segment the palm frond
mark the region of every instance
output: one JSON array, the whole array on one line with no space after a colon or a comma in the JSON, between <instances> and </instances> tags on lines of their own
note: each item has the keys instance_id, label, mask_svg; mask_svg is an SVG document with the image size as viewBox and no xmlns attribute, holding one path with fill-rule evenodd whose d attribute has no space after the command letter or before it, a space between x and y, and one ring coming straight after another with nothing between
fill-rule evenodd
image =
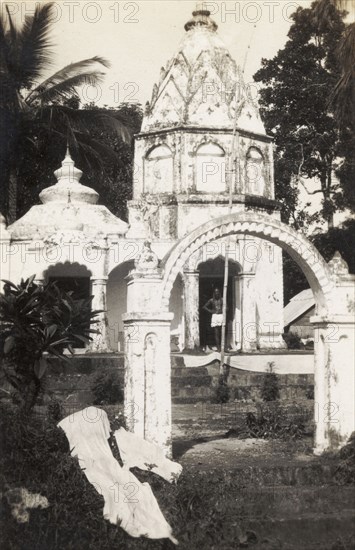
<instances>
[{"instance_id":1,"label":"palm frond","mask_svg":"<svg viewBox=\"0 0 355 550\"><path fill-rule=\"evenodd\" d=\"M134 131L130 123L127 119L127 117L122 116L118 113L111 115L103 113L98 113L95 119L103 129L113 130L125 143L130 143L132 139Z\"/></svg>"},{"instance_id":2,"label":"palm frond","mask_svg":"<svg viewBox=\"0 0 355 550\"><path fill-rule=\"evenodd\" d=\"M34 83L41 75L45 67L50 63L51 57L51 44L49 40L49 34L51 26L54 21L55 12L53 10L53 3L37 5L34 14L30 16L26 16L21 32L21 53L19 61L23 75L22 79L24 87L28 87Z\"/></svg>"},{"instance_id":3,"label":"palm frond","mask_svg":"<svg viewBox=\"0 0 355 550\"><path fill-rule=\"evenodd\" d=\"M344 72L351 72L355 73L355 23L351 23L353 24L348 25L339 43L337 50L339 60L342 68Z\"/></svg>"},{"instance_id":4,"label":"palm frond","mask_svg":"<svg viewBox=\"0 0 355 550\"><path fill-rule=\"evenodd\" d=\"M52 105L44 108L40 115L40 119L47 122L51 127L62 128L69 126L75 130L83 134L90 134L90 130L99 128L105 131L114 131L118 137L126 143L131 143L134 132L131 120L122 113L112 111L112 113L107 111L87 109L72 109L63 105Z\"/></svg>"},{"instance_id":5,"label":"palm frond","mask_svg":"<svg viewBox=\"0 0 355 550\"><path fill-rule=\"evenodd\" d=\"M37 93L27 97L27 104L33 104L34 101L39 101L43 104L47 104L54 101L72 97L76 92L77 88L85 84L92 86L99 84L103 81L104 73L100 73L96 71L87 71L72 77L45 88L43 84L37 87Z\"/></svg>"},{"instance_id":6,"label":"palm frond","mask_svg":"<svg viewBox=\"0 0 355 550\"><path fill-rule=\"evenodd\" d=\"M52 75L44 81L32 91L31 96L37 94L44 89L49 88L83 73L88 72L87 69L91 67L96 64L100 64L106 68L110 68L110 62L104 58L99 56L94 56L94 57L70 64L61 69Z\"/></svg>"},{"instance_id":7,"label":"palm frond","mask_svg":"<svg viewBox=\"0 0 355 550\"><path fill-rule=\"evenodd\" d=\"M6 4L6 10L8 18L9 28L9 34L11 42L14 44L17 42L18 38L18 32L12 20L11 14L8 6Z\"/></svg>"}]
</instances>

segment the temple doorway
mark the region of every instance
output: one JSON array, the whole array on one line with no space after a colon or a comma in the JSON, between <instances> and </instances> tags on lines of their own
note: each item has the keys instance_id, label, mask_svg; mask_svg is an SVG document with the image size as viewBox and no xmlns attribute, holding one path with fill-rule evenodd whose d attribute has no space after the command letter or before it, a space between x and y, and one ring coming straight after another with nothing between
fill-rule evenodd
<instances>
[{"instance_id":1,"label":"temple doorway","mask_svg":"<svg viewBox=\"0 0 355 550\"><path fill-rule=\"evenodd\" d=\"M214 331L211 327L211 315L202 308L212 296L215 288L218 288L223 295L224 273L224 258L220 256L216 258L202 263L198 266L199 276L199 320L200 342L201 347L205 349L207 346L213 349L215 345ZM227 316L226 345L228 349L237 349L240 338L240 294L239 275L241 271L240 265L233 260L229 260L227 295Z\"/></svg>"}]
</instances>

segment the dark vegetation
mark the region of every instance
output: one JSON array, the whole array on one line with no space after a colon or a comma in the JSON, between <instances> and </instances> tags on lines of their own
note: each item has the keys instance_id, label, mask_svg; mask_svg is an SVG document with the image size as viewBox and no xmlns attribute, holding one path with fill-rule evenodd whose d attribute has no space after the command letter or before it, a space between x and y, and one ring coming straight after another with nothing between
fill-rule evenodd
<instances>
[{"instance_id":1,"label":"dark vegetation","mask_svg":"<svg viewBox=\"0 0 355 550\"><path fill-rule=\"evenodd\" d=\"M25 425L14 408L0 406L1 459L0 491L2 500L1 520L2 546L3 550L52 550L56 549L67 550L155 549L167 550L174 547L170 542L162 540L132 539L122 530L102 518L103 499L90 484L81 470L76 459L71 457L67 440L62 430L56 427L51 418L40 422L34 414ZM243 474L239 475L230 470L213 469L213 464L209 470L186 468L177 484L172 486L154 474L134 469L141 482L149 482L166 518L172 526L182 548L244 548L260 542L259 548L277 548L271 541L258 541L257 534L248 532L240 519L235 523L236 514L241 513L239 501L235 497L245 491L250 482ZM31 509L29 523L17 523L12 515L8 500L9 490L24 487L33 493L39 493L50 501L48 509ZM278 411L276 407L273 413L261 413L264 419L261 427L259 415L256 423L250 416L247 420L250 437L275 437L276 432L291 440L299 436L300 428L277 427L280 423ZM339 460L338 474L334 482L342 485L354 482L354 436L348 445L330 460Z\"/></svg>"},{"instance_id":2,"label":"dark vegetation","mask_svg":"<svg viewBox=\"0 0 355 550\"><path fill-rule=\"evenodd\" d=\"M94 398L93 405L113 405L123 402L123 389L116 371L102 373L100 371L95 377L91 390L93 394Z\"/></svg>"},{"instance_id":3,"label":"dark vegetation","mask_svg":"<svg viewBox=\"0 0 355 550\"><path fill-rule=\"evenodd\" d=\"M92 333L96 331L91 326L96 323L96 317L99 312L91 310L92 297L83 299L75 299L71 292L67 292L59 288L54 281L42 285L34 283L35 275L27 280L23 280L17 285L7 281L4 287L4 292L0 296L0 343L1 377L11 386L10 394L19 404L23 414L28 415L36 404L42 387L42 381L48 366L47 357L54 356L69 360L63 355L66 350L73 354L75 344L90 343Z\"/></svg>"},{"instance_id":4,"label":"dark vegetation","mask_svg":"<svg viewBox=\"0 0 355 550\"><path fill-rule=\"evenodd\" d=\"M337 250L348 264L350 273L355 274L355 219L348 219L338 227L331 228L325 232L317 232L309 238L314 245L327 262L331 260ZM303 272L287 253L283 253L284 298L285 306L290 300L290 299L303 290L309 287L308 282Z\"/></svg>"},{"instance_id":5,"label":"dark vegetation","mask_svg":"<svg viewBox=\"0 0 355 550\"><path fill-rule=\"evenodd\" d=\"M312 3L310 7L298 7L291 17L293 21L288 34L288 41L272 60L262 59L262 66L253 77L264 86L260 89L260 101L261 111L268 133L274 137L276 147L275 162L276 198L282 202L282 219L299 229L307 228L308 222L326 220L329 228L333 226L334 212L347 208L355 209L353 148L354 149L353 117L337 117L340 96L334 97L334 92L344 76L344 66L345 36L349 36L349 48L346 55L349 65L354 64L353 43L350 49L350 36L354 37L354 32L349 33L344 19L347 13L328 0ZM298 209L299 186L305 187L310 197L318 194L321 198L321 211L311 217L305 209ZM348 113L353 112L352 68L348 77L348 95L342 95L343 108L347 105ZM316 190L309 190L307 178L314 178L318 183ZM319 8L321 3L327 7L326 17L321 16ZM338 176L339 182L335 180L334 173Z\"/></svg>"},{"instance_id":6,"label":"dark vegetation","mask_svg":"<svg viewBox=\"0 0 355 550\"><path fill-rule=\"evenodd\" d=\"M274 401L280 398L280 394L279 383L279 379L277 375L274 371L274 363L269 363L268 367L268 371L265 375L263 379L263 383L261 389L261 396L264 402Z\"/></svg>"}]
</instances>

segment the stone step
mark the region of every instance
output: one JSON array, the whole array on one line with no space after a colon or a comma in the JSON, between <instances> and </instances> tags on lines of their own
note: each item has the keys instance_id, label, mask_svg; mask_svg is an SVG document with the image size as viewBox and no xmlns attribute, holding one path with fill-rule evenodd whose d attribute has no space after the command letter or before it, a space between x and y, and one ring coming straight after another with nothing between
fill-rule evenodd
<instances>
[{"instance_id":1,"label":"stone step","mask_svg":"<svg viewBox=\"0 0 355 550\"><path fill-rule=\"evenodd\" d=\"M186 386L199 388L205 386L212 387L212 378L208 374L206 375L202 374L198 376L186 376L172 377L171 383L172 387L177 389L186 387Z\"/></svg>"},{"instance_id":2,"label":"stone step","mask_svg":"<svg viewBox=\"0 0 355 550\"><path fill-rule=\"evenodd\" d=\"M238 529L242 529L256 534L258 542L252 545L253 550L274 550L278 549L297 550L333 550L340 549L349 550L354 547L354 510L345 510L338 513L323 514L313 513L296 515L294 518L272 518L263 520L259 518L250 519L240 522L239 518L236 518L236 523L239 521Z\"/></svg>"},{"instance_id":3,"label":"stone step","mask_svg":"<svg viewBox=\"0 0 355 550\"><path fill-rule=\"evenodd\" d=\"M232 515L234 514L241 518L281 518L293 518L297 515L314 513L319 514L329 514L340 513L346 510L355 510L354 486L343 486L321 485L312 487L300 485L296 486L290 485L275 485L273 486L246 487L236 495L237 498L229 502L229 508Z\"/></svg>"},{"instance_id":4,"label":"stone step","mask_svg":"<svg viewBox=\"0 0 355 550\"><path fill-rule=\"evenodd\" d=\"M209 372L207 368L208 367L200 367L188 368L184 366L172 366L171 374L172 378L176 378L183 377L181 378L190 377L206 376L210 376ZM214 375L211 375L211 379L212 377Z\"/></svg>"}]
</instances>

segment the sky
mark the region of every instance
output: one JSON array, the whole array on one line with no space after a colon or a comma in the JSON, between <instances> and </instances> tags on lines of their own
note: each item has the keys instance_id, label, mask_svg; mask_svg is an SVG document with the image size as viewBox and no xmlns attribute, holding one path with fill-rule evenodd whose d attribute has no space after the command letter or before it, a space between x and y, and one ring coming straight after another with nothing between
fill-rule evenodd
<instances>
[{"instance_id":1,"label":"sky","mask_svg":"<svg viewBox=\"0 0 355 550\"><path fill-rule=\"evenodd\" d=\"M52 36L53 48L53 62L49 74L67 64L97 55L104 57L110 61L112 67L106 71L105 81L97 88L87 86L82 90L84 103L93 101L99 105L117 106L122 101L138 101L144 105L150 98L152 87L159 77L160 68L174 55L185 32L184 27L196 6L196 2L189 0L101 0L97 1L77 0L56 0L54 4L56 13ZM300 5L304 7L310 4L309 0L256 0L229 1L203 1L211 12L212 17L218 25L218 32L233 57L241 67L245 66L245 81L250 83L253 75L260 67L262 57L272 58L285 43L291 22L290 15ZM17 1L6 2L18 22L23 21L26 14L32 12L36 2Z\"/></svg>"}]
</instances>

